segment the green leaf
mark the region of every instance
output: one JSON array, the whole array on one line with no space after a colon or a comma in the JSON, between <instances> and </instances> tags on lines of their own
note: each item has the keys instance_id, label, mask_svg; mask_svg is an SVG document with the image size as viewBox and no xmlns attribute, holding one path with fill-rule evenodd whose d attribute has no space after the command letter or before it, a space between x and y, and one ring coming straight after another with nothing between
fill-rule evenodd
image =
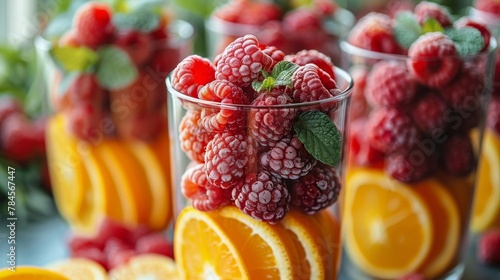
<instances>
[{"instance_id":1,"label":"green leaf","mask_svg":"<svg viewBox=\"0 0 500 280\"><path fill-rule=\"evenodd\" d=\"M423 33L438 32L444 32L444 28L442 26L436 19L432 18L428 18L424 23L422 26L422 29Z\"/></svg>"},{"instance_id":2,"label":"green leaf","mask_svg":"<svg viewBox=\"0 0 500 280\"><path fill-rule=\"evenodd\" d=\"M132 29L139 30L145 32L149 32L155 30L159 26L160 22L160 13L154 9L143 7L131 11L127 13L118 13L113 17L113 21L114 25L121 29Z\"/></svg>"},{"instance_id":3,"label":"green leaf","mask_svg":"<svg viewBox=\"0 0 500 280\"><path fill-rule=\"evenodd\" d=\"M458 53L462 56L470 55L479 53L482 49L484 45L484 40L480 32L476 28L468 27L463 27L457 29L453 28L447 29L445 33L454 43Z\"/></svg>"},{"instance_id":4,"label":"green leaf","mask_svg":"<svg viewBox=\"0 0 500 280\"><path fill-rule=\"evenodd\" d=\"M293 83L292 78L293 74L299 67L298 65L289 61L279 61L274 67L272 71L271 75L275 80L275 84L279 86L287 86L292 87Z\"/></svg>"},{"instance_id":5,"label":"green leaf","mask_svg":"<svg viewBox=\"0 0 500 280\"><path fill-rule=\"evenodd\" d=\"M393 31L397 42L404 48L408 49L414 41L418 39L419 36L423 34L422 28L421 27L413 13L408 11L404 11L397 14L394 25Z\"/></svg>"},{"instance_id":6,"label":"green leaf","mask_svg":"<svg viewBox=\"0 0 500 280\"><path fill-rule=\"evenodd\" d=\"M88 48L84 47L77 47L65 46L63 47L55 47L50 51L52 56L55 60L58 65L68 72L74 72L72 71L82 72L87 70L98 62L99 58L96 52Z\"/></svg>"},{"instance_id":7,"label":"green leaf","mask_svg":"<svg viewBox=\"0 0 500 280\"><path fill-rule=\"evenodd\" d=\"M138 71L128 55L122 49L112 46L107 46L100 49L98 53L101 58L100 62L97 67L97 77L101 85L108 89L116 89L124 87L128 85L136 79L138 75Z\"/></svg>"},{"instance_id":8,"label":"green leaf","mask_svg":"<svg viewBox=\"0 0 500 280\"><path fill-rule=\"evenodd\" d=\"M337 165L340 160L342 148L342 141L340 133L335 125L325 113L318 111L306 111L300 115L294 125L294 129L299 139L304 145L307 151L316 159L324 163L332 166Z\"/></svg>"},{"instance_id":9,"label":"green leaf","mask_svg":"<svg viewBox=\"0 0 500 280\"><path fill-rule=\"evenodd\" d=\"M208 17L217 6L221 4L221 1L217 1L197 0L174 0L173 2L179 7L180 7L192 13L202 17Z\"/></svg>"}]
</instances>

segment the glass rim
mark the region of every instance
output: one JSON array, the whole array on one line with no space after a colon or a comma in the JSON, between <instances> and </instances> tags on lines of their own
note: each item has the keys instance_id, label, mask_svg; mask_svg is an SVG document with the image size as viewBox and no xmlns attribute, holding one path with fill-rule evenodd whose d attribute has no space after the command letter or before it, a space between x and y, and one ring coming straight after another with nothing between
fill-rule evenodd
<instances>
[{"instance_id":1,"label":"glass rim","mask_svg":"<svg viewBox=\"0 0 500 280\"><path fill-rule=\"evenodd\" d=\"M499 15L478 9L474 7L469 7L467 16L471 17L472 19L477 20L479 19L481 23L489 25L500 25L500 15Z\"/></svg>"},{"instance_id":2,"label":"glass rim","mask_svg":"<svg viewBox=\"0 0 500 280\"><path fill-rule=\"evenodd\" d=\"M314 106L319 106L333 102L346 100L352 93L354 82L350 74L346 71L338 67L334 66L335 78L339 77L347 83L346 88L340 89L341 93L335 96L325 99L314 101L296 103L261 106L257 106L249 104L223 104L219 102L203 100L189 96L178 91L174 88L171 82L173 71L169 74L165 80L167 90L167 94L170 94L181 100L187 101L204 106L233 109L240 109L244 110L253 109L281 109Z\"/></svg>"}]
</instances>

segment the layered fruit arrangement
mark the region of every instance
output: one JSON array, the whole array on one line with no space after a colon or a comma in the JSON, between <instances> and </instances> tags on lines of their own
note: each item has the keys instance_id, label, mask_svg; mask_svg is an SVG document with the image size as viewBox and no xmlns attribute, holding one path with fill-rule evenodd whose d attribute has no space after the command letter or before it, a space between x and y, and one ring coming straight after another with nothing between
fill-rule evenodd
<instances>
[{"instance_id":1,"label":"layered fruit arrangement","mask_svg":"<svg viewBox=\"0 0 500 280\"><path fill-rule=\"evenodd\" d=\"M315 50L307 50L287 55L276 47L262 45L254 35L246 35L233 40L214 62L197 55L190 55L178 65L167 80L167 86L171 99L171 131L175 131L174 141L176 161L180 167L175 174L176 188L181 193L178 218L174 229L174 250L180 279L336 279L338 271L340 248L340 222L338 213L343 181L342 172L346 105L350 91L350 78L347 73L335 67L327 56Z\"/></svg>"},{"instance_id":2,"label":"layered fruit arrangement","mask_svg":"<svg viewBox=\"0 0 500 280\"><path fill-rule=\"evenodd\" d=\"M474 191L482 122L485 109L483 105L488 97L491 74L489 70L494 46L490 46L490 33L484 25L469 19L454 20L443 6L422 0L412 11L402 11L392 16L380 13L371 13L360 19L342 46L349 59L349 64L355 84L349 136L349 162L347 174L344 219L345 247L349 257L349 263L373 279L391 279L417 274L426 279L446 276L461 263ZM489 170L483 179L491 178Z\"/></svg>"}]
</instances>

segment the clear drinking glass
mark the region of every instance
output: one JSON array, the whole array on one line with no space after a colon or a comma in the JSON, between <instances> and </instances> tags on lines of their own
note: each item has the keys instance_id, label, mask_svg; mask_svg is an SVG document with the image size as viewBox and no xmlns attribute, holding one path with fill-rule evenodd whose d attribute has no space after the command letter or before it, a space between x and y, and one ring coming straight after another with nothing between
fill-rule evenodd
<instances>
[{"instance_id":1,"label":"clear drinking glass","mask_svg":"<svg viewBox=\"0 0 500 280\"><path fill-rule=\"evenodd\" d=\"M171 166L176 204L174 212L177 219L174 230L174 250L180 279L337 279L340 262L340 233L343 222L341 216L346 156L346 137L347 113L350 95L353 84L349 74L339 68L335 68L336 81L341 93L332 98L312 102L262 106L221 103L197 99L181 93L173 88L171 77L167 78L169 125L172 158ZM335 138L338 142L339 161L331 165L312 158L299 142L295 133L291 129L273 148L259 143L257 137L251 132L259 123L257 115L270 113L286 116L293 114L295 124L308 115L322 116L324 127L336 127L339 133ZM195 127L213 114L240 116L244 120L238 130L228 129L211 134ZM281 166L268 160L271 153L278 153L289 142L300 151L301 157L289 146L286 153L304 168L301 172L290 171L291 166ZM306 185L310 186L311 197L318 197L325 205L324 210L311 205L307 213L296 209L294 199L301 190L307 191ZM259 219L239 209L243 206L263 201L272 201L273 207L262 209L256 206L254 210L269 213ZM229 181L213 174L236 169ZM219 161L232 162L229 167ZM249 191L260 195L245 194ZM233 157L238 159L224 161ZM283 217L276 222L278 216Z\"/></svg>"}]
</instances>

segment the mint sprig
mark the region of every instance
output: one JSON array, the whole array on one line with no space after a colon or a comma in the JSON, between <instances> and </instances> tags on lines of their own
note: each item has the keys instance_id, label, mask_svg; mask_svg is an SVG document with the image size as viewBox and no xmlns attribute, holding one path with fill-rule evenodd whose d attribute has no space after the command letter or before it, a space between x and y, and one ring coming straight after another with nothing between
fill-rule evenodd
<instances>
[{"instance_id":1,"label":"mint sprig","mask_svg":"<svg viewBox=\"0 0 500 280\"><path fill-rule=\"evenodd\" d=\"M107 46L100 49L98 53L102 60L98 64L96 73L99 83L104 87L108 89L116 89L124 87L128 85L136 79L138 75L138 71L128 55L128 54L119 48L111 46Z\"/></svg>"},{"instance_id":2,"label":"mint sprig","mask_svg":"<svg viewBox=\"0 0 500 280\"><path fill-rule=\"evenodd\" d=\"M424 34L426 33L435 32L439 32L443 33L444 31L444 29L442 25L436 19L432 18L428 18L424 23L422 26L422 30Z\"/></svg>"},{"instance_id":3,"label":"mint sprig","mask_svg":"<svg viewBox=\"0 0 500 280\"><path fill-rule=\"evenodd\" d=\"M470 27L462 27L456 29L454 28L450 28L445 31L445 33L454 43L457 51L459 55L464 56L476 54L482 50L484 46L484 40L482 34L477 29Z\"/></svg>"},{"instance_id":4,"label":"mint sprig","mask_svg":"<svg viewBox=\"0 0 500 280\"><path fill-rule=\"evenodd\" d=\"M262 71L264 77L264 81L254 81L252 84L253 89L258 92L263 91L261 90L266 90L270 91L273 87L281 86L292 87L293 85L292 77L294 73L298 68L298 65L289 61L279 61L273 68L271 74L266 71Z\"/></svg>"},{"instance_id":5,"label":"mint sprig","mask_svg":"<svg viewBox=\"0 0 500 280\"><path fill-rule=\"evenodd\" d=\"M114 25L120 29L124 30L129 29L139 30L145 32L150 32L154 30L159 27L160 21L160 11L157 9L149 6L145 6L130 11L125 13L116 13L112 20Z\"/></svg>"},{"instance_id":6,"label":"mint sprig","mask_svg":"<svg viewBox=\"0 0 500 280\"><path fill-rule=\"evenodd\" d=\"M412 12L408 11L404 11L397 14L395 19L393 31L397 42L403 47L407 49L410 47L413 42L417 40L419 36L423 34L423 31L415 16Z\"/></svg>"},{"instance_id":7,"label":"mint sprig","mask_svg":"<svg viewBox=\"0 0 500 280\"><path fill-rule=\"evenodd\" d=\"M334 166L338 164L341 158L342 144L341 136L336 126L325 113L318 111L306 111L299 116L294 124L294 129L299 139L303 144L307 151L316 159L326 164Z\"/></svg>"},{"instance_id":8,"label":"mint sprig","mask_svg":"<svg viewBox=\"0 0 500 280\"><path fill-rule=\"evenodd\" d=\"M84 47L77 47L65 46L63 47L54 47L50 52L55 61L64 71L69 72L83 72L90 69L92 67L98 62L99 58L97 53L91 49Z\"/></svg>"}]
</instances>

